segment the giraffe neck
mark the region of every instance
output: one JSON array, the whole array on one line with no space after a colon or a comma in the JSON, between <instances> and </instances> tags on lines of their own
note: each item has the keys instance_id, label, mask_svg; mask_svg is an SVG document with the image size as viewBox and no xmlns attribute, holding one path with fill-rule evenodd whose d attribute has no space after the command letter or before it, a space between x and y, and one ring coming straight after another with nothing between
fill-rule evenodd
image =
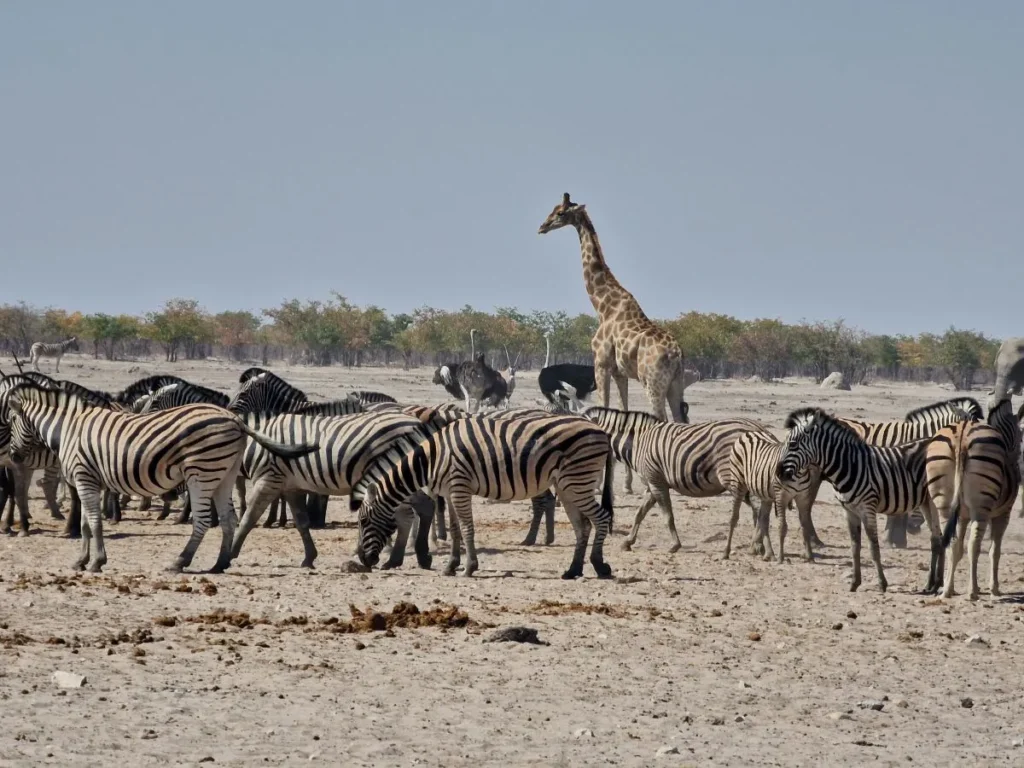
<instances>
[{"instance_id":1,"label":"giraffe neck","mask_svg":"<svg viewBox=\"0 0 1024 768\"><path fill-rule=\"evenodd\" d=\"M605 262L603 254L595 229L586 212L582 212L574 221L574 225L579 235L584 279L587 292L595 311L602 316L601 299L610 290L618 286L617 281Z\"/></svg>"}]
</instances>

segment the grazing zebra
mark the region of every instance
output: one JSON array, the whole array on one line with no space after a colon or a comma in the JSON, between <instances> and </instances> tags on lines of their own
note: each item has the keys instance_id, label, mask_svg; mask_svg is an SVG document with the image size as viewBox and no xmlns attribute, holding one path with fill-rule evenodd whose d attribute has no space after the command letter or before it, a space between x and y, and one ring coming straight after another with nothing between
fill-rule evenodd
<instances>
[{"instance_id":1,"label":"grazing zebra","mask_svg":"<svg viewBox=\"0 0 1024 768\"><path fill-rule=\"evenodd\" d=\"M675 526L669 491L674 490L685 496L706 497L725 492L731 451L735 440L744 433L754 431L769 434L767 428L755 421L739 418L692 424L662 421L649 413L592 406L584 411L584 417L596 423L610 435L616 458L641 475L647 488L644 499L635 516L632 528L621 548L629 551L635 543L640 525L651 508L658 504L666 515L669 532L673 542L669 551L674 553L682 547Z\"/></svg>"},{"instance_id":2,"label":"grazing zebra","mask_svg":"<svg viewBox=\"0 0 1024 768\"><path fill-rule=\"evenodd\" d=\"M451 555L444 574L453 576L461 561L461 544L464 537L467 554L465 576L471 576L478 568L472 507L472 496L476 495L499 502L535 497L554 485L576 532L576 544L571 565L561 578L580 578L591 528L596 529L590 560L600 579L611 577L611 568L603 559L603 543L611 528L613 517L610 480L611 453L609 436L602 430L577 418L555 416L532 419L494 419L482 415L455 421L409 451L390 450L381 460L386 470L379 479L368 471L350 496L350 507L359 511L358 557L365 566L375 566L387 537L396 530L398 509L422 490L450 506ZM596 499L605 472L601 505Z\"/></svg>"},{"instance_id":3,"label":"grazing zebra","mask_svg":"<svg viewBox=\"0 0 1024 768\"><path fill-rule=\"evenodd\" d=\"M866 443L852 427L818 408L804 408L791 412L784 425L790 430L777 471L780 480L791 483L812 464L820 469L822 478L833 485L839 501L846 511L850 535L853 564L853 580L849 591L856 591L861 583L861 530L866 531L881 590L885 592L888 586L882 566L877 533L877 515L905 514L919 507L924 508L932 539L929 586L937 579L941 553L938 517L928 497L925 475L925 454L929 438L894 446L876 446Z\"/></svg>"},{"instance_id":4,"label":"grazing zebra","mask_svg":"<svg viewBox=\"0 0 1024 768\"><path fill-rule=\"evenodd\" d=\"M963 554L966 530L971 528L968 558L970 574L969 598L974 601L979 595L977 567L982 541L987 527L991 522L990 569L990 590L993 597L1001 595L998 576L1002 539L1010 519L1010 510L1015 500L1020 482L1019 456L1021 439L1019 418L1013 415L1010 399L1005 399L989 411L987 422L965 421L943 428L928 443L926 472L930 497L939 514L947 519L942 540L943 550L953 543L949 565L944 577L943 598L950 598L954 593L955 571ZM939 583L930 584L931 591L938 591Z\"/></svg>"},{"instance_id":5,"label":"grazing zebra","mask_svg":"<svg viewBox=\"0 0 1024 768\"><path fill-rule=\"evenodd\" d=\"M784 562L784 543L787 532L786 510L791 501L795 501L798 510L808 561L813 561L811 530L807 524L820 482L817 469L805 469L791 482L783 483L778 480L776 471L783 451L783 443L773 435L762 431L748 431L741 434L733 443L729 459L729 471L723 475L725 487L733 495L733 506L728 537L723 558L728 559L731 552L731 544L741 505L745 500L749 505L751 496L757 497L761 504L755 520L755 538L750 547L756 552L757 541L764 540L764 560L770 560L774 557L768 532L769 514L773 504L780 519L778 563Z\"/></svg>"},{"instance_id":6,"label":"grazing zebra","mask_svg":"<svg viewBox=\"0 0 1024 768\"><path fill-rule=\"evenodd\" d=\"M10 393L8 402L11 415L11 461L22 464L34 446L41 443L58 456L64 477L76 488L84 508L81 553L73 566L99 572L107 559L102 534L99 493L106 487L117 493L156 496L172 490L185 480L194 510L193 534L171 569L179 572L190 563L208 527L211 499L221 512L222 544L213 572L221 572L228 566L235 519L231 503L232 484L240 468L247 436L282 458L297 457L319 449L317 444L280 445L251 429L240 418L214 405L192 405L141 416L92 406L78 395L21 384Z\"/></svg>"},{"instance_id":7,"label":"grazing zebra","mask_svg":"<svg viewBox=\"0 0 1024 768\"><path fill-rule=\"evenodd\" d=\"M30 349L30 361L35 371L39 371L39 360L44 357L50 357L55 358L55 372L59 373L59 363L64 354L70 349L78 350L78 343L76 337L74 335L65 341L53 343L43 342L35 342Z\"/></svg>"},{"instance_id":8,"label":"grazing zebra","mask_svg":"<svg viewBox=\"0 0 1024 768\"><path fill-rule=\"evenodd\" d=\"M175 385L191 385L192 383L185 379L170 375L154 375L137 380L113 396L112 400L123 405L132 406L145 397L165 388Z\"/></svg>"},{"instance_id":9,"label":"grazing zebra","mask_svg":"<svg viewBox=\"0 0 1024 768\"><path fill-rule=\"evenodd\" d=\"M384 469L376 460L391 448L405 454L430 434L420 420L399 412L387 411L337 417L289 413L268 417L258 414L246 414L242 417L251 428L282 442L316 440L320 449L301 457L280 459L251 440L245 447L243 462L244 472L253 484L252 499L236 531L232 545L232 557L237 557L248 534L258 521L268 503L284 492L291 502L293 493L301 491L322 495L345 495L351 493L354 485L368 473L371 478L383 473ZM310 534L305 512L299 504L293 504L293 516L304 547L303 567L312 567L318 554ZM429 553L424 550L432 508L417 545L417 555L424 567L429 567ZM409 530L405 526L393 551L400 564Z\"/></svg>"}]
</instances>

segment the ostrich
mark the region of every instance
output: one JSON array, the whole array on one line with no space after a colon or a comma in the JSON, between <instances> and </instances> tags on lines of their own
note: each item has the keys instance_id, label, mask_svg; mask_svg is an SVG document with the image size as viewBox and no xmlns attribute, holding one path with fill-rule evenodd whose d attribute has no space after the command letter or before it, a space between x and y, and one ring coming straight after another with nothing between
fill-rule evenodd
<instances>
[{"instance_id":1,"label":"ostrich","mask_svg":"<svg viewBox=\"0 0 1024 768\"><path fill-rule=\"evenodd\" d=\"M516 382L515 378L517 371L518 360L520 359L521 351L517 353L517 357L515 361L511 361L507 346L503 345L505 350L509 373L506 382L507 391L505 397L505 406L508 407L516 386Z\"/></svg>"},{"instance_id":2,"label":"ostrich","mask_svg":"<svg viewBox=\"0 0 1024 768\"><path fill-rule=\"evenodd\" d=\"M483 353L476 355L475 344L475 329L471 329L471 360L441 365L435 371L432 383L442 385L451 396L465 400L466 412L473 412L470 405L471 400L477 400L478 408L485 403L494 406L506 400L508 386L504 378L486 363Z\"/></svg>"},{"instance_id":3,"label":"ostrich","mask_svg":"<svg viewBox=\"0 0 1024 768\"><path fill-rule=\"evenodd\" d=\"M543 395L553 404L568 407L578 412L582 409L581 401L596 391L594 365L562 364L550 365L550 331L545 333L546 347L545 367L539 372L538 383Z\"/></svg>"}]
</instances>

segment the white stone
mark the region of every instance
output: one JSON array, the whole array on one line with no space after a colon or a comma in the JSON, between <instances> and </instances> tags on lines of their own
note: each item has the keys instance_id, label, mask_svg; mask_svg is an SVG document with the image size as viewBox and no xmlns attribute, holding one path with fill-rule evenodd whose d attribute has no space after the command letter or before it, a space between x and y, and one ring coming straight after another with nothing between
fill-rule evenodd
<instances>
[{"instance_id":1,"label":"white stone","mask_svg":"<svg viewBox=\"0 0 1024 768\"><path fill-rule=\"evenodd\" d=\"M86 683L86 677L78 674L58 670L53 673L52 678L57 687L69 689L80 688Z\"/></svg>"}]
</instances>

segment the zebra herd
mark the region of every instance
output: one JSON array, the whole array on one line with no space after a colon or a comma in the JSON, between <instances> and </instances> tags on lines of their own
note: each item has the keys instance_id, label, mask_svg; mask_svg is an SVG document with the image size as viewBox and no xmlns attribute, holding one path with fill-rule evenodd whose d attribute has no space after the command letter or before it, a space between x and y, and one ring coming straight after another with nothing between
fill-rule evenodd
<instances>
[{"instance_id":1,"label":"zebra herd","mask_svg":"<svg viewBox=\"0 0 1024 768\"><path fill-rule=\"evenodd\" d=\"M673 553L681 548L669 491L695 498L729 493L733 502L724 557L729 558L740 509L745 502L753 512L752 552L784 560L787 510L795 503L808 562L820 545L810 513L821 482L830 482L847 514L854 570L852 591L861 585L861 536L866 532L881 590L885 590L876 519L916 516L928 525L932 549L926 592L953 595L953 576L970 526L971 598L978 596L977 563L982 537L991 523L991 591L998 595L999 548L1020 483L1020 412L1014 416L1009 399L993 404L985 420L978 401L964 396L916 409L900 421L870 423L838 418L818 408L801 408L788 415L782 440L756 419L730 418L692 424L662 421L649 414L596 407L573 413L556 404L470 415L457 405L402 405L384 393L358 391L340 399L320 403L265 368L244 371L232 396L174 376L147 376L113 395L30 371L0 378L0 531L10 532L14 507L18 508L22 535L28 531L27 487L35 470L43 470L43 487L51 514L60 518L55 485L63 477L73 500L67 530L73 534L80 514L81 550L73 567L99 571L108 560L103 539L104 515L116 522L130 497L165 499L164 517L174 496L183 496L192 519L192 535L170 569L188 568L208 528L219 524L222 544L212 571L221 573L238 557L248 534L271 505L286 504L303 545L303 566L312 567L318 555L310 530L322 524L328 496L347 496L359 522L355 556L365 567L376 567L389 540L392 552L381 568L399 567L412 534L418 565L431 568L430 547L451 530L451 554L444 573L454 575L466 551L465 576L479 569L471 497L501 501L532 500L533 520L525 543L535 544L541 517L548 516L546 543L552 542L555 498L570 519L577 543L564 579L581 577L589 543L591 564L600 579L613 573L602 552L613 523L612 475L617 460L643 481L644 495L622 548L633 546L644 517L656 504L665 512ZM777 556L769 532L772 509L779 521ZM234 512L233 491L238 490L240 514Z\"/></svg>"}]
</instances>

